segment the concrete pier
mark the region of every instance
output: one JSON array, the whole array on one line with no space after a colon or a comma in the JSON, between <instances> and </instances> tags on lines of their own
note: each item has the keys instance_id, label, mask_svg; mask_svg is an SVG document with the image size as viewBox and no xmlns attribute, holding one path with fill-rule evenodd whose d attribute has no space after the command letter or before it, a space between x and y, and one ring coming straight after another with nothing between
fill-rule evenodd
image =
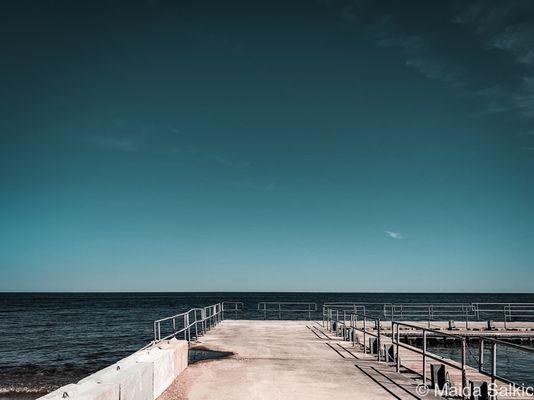
<instances>
[{"instance_id":1,"label":"concrete pier","mask_svg":"<svg viewBox=\"0 0 534 400\"><path fill-rule=\"evenodd\" d=\"M199 339L197 345L214 350L234 353L227 358L200 362L189 366L158 400L205 399L235 400L263 399L267 400L282 399L323 399L333 398L337 400L352 399L370 400L375 399L413 399L418 381L396 373L392 367L384 363L379 363L370 355L355 351L349 344L323 331L320 323L311 321L268 321L227 320Z\"/></svg>"}]
</instances>

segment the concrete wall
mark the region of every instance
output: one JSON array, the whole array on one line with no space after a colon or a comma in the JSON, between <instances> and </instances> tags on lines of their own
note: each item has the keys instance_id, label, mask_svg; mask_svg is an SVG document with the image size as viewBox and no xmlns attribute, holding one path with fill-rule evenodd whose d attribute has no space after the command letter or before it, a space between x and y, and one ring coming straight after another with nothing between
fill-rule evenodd
<instances>
[{"instance_id":1,"label":"concrete wall","mask_svg":"<svg viewBox=\"0 0 534 400\"><path fill-rule=\"evenodd\" d=\"M187 341L171 339L137 352L83 379L76 384L70 384L62 387L40 398L44 400L62 400L66 398L80 400L154 400L161 395L174 380L188 365L188 345Z\"/></svg>"}]
</instances>

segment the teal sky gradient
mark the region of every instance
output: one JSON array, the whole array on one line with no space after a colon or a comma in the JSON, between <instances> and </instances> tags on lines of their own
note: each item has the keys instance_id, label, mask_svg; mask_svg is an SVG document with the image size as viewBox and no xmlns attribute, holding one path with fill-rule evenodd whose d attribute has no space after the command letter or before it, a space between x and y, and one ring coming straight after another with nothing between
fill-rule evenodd
<instances>
[{"instance_id":1,"label":"teal sky gradient","mask_svg":"<svg viewBox=\"0 0 534 400\"><path fill-rule=\"evenodd\" d=\"M533 292L534 271L534 54L534 5L529 2L402 2L201 2L134 1L126 3L20 2L1 5L0 122L0 291L408 291Z\"/></svg>"}]
</instances>

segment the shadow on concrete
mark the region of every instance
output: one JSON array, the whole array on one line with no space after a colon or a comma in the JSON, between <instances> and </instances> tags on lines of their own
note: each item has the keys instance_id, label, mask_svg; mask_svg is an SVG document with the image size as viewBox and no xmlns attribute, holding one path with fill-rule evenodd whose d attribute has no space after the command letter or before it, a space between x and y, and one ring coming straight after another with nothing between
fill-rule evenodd
<instances>
[{"instance_id":1,"label":"shadow on concrete","mask_svg":"<svg viewBox=\"0 0 534 400\"><path fill-rule=\"evenodd\" d=\"M202 361L204 361L220 359L232 356L235 353L231 352L228 352L211 350L203 346L193 347L193 348L189 349L189 354L188 358L189 364L193 364Z\"/></svg>"}]
</instances>

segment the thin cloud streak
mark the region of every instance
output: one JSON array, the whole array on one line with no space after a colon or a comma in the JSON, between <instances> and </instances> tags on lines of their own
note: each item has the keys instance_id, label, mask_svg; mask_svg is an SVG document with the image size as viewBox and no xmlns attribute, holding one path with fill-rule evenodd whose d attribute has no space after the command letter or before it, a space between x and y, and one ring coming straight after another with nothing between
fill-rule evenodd
<instances>
[{"instance_id":1,"label":"thin cloud streak","mask_svg":"<svg viewBox=\"0 0 534 400\"><path fill-rule=\"evenodd\" d=\"M404 236L400 233L398 232L388 231L387 230L383 232L386 233L389 237L393 239L400 240L404 239Z\"/></svg>"}]
</instances>

